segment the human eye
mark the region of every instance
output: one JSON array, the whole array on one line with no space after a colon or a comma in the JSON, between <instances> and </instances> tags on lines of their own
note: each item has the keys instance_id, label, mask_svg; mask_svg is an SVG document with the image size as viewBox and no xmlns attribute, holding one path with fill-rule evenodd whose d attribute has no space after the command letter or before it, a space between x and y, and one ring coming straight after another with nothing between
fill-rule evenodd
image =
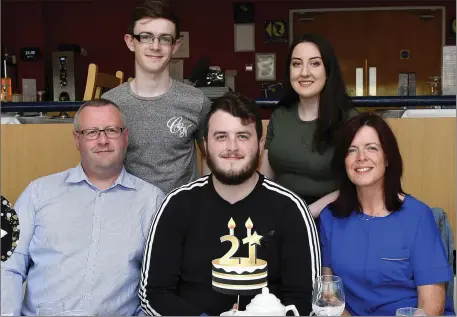
<instances>
[{"instance_id":1,"label":"human eye","mask_svg":"<svg viewBox=\"0 0 457 317\"><path fill-rule=\"evenodd\" d=\"M174 39L173 38L172 36L168 35L163 35L165 36L160 36L159 38L159 42L162 44L170 45L172 44Z\"/></svg>"},{"instance_id":2,"label":"human eye","mask_svg":"<svg viewBox=\"0 0 457 317\"><path fill-rule=\"evenodd\" d=\"M218 134L220 135L216 135L215 138L216 140L221 141L225 139L226 137L226 135Z\"/></svg>"},{"instance_id":3,"label":"human eye","mask_svg":"<svg viewBox=\"0 0 457 317\"><path fill-rule=\"evenodd\" d=\"M351 154L355 152L356 150L353 148L349 148L348 150L348 154Z\"/></svg>"},{"instance_id":4,"label":"human eye","mask_svg":"<svg viewBox=\"0 0 457 317\"><path fill-rule=\"evenodd\" d=\"M119 133L120 131L120 129L115 127L107 127L109 128L105 128L105 132L111 135L114 135Z\"/></svg>"},{"instance_id":5,"label":"human eye","mask_svg":"<svg viewBox=\"0 0 457 317\"><path fill-rule=\"evenodd\" d=\"M311 61L310 64L311 66L316 67L320 66L321 64L321 62L319 61L313 60L315 61Z\"/></svg>"},{"instance_id":6,"label":"human eye","mask_svg":"<svg viewBox=\"0 0 457 317\"><path fill-rule=\"evenodd\" d=\"M84 130L83 132L84 136L89 137L94 137L98 135L99 131L98 129L87 129L89 130Z\"/></svg>"},{"instance_id":7,"label":"human eye","mask_svg":"<svg viewBox=\"0 0 457 317\"><path fill-rule=\"evenodd\" d=\"M139 34L140 42L147 43L151 42L153 38L153 35L152 34L142 33L143 34Z\"/></svg>"},{"instance_id":8,"label":"human eye","mask_svg":"<svg viewBox=\"0 0 457 317\"><path fill-rule=\"evenodd\" d=\"M367 150L368 149L370 151L376 151L379 149L375 146L368 146Z\"/></svg>"},{"instance_id":9,"label":"human eye","mask_svg":"<svg viewBox=\"0 0 457 317\"><path fill-rule=\"evenodd\" d=\"M292 61L291 65L294 67L297 67L301 65L301 62L297 61Z\"/></svg>"},{"instance_id":10,"label":"human eye","mask_svg":"<svg viewBox=\"0 0 457 317\"><path fill-rule=\"evenodd\" d=\"M248 140L249 139L249 135L245 134L240 134L238 137L242 140Z\"/></svg>"}]
</instances>

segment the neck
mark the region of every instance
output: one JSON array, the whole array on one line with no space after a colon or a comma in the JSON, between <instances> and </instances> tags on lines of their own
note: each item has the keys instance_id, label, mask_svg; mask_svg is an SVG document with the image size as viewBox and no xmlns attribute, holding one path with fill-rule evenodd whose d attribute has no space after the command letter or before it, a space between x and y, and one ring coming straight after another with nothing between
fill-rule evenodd
<instances>
[{"instance_id":1,"label":"neck","mask_svg":"<svg viewBox=\"0 0 457 317\"><path fill-rule=\"evenodd\" d=\"M381 184L376 184L372 186L364 188L357 188L357 192L360 203L364 213L371 216L384 216L389 213L386 208L385 203L384 195L384 191Z\"/></svg>"},{"instance_id":2,"label":"neck","mask_svg":"<svg viewBox=\"0 0 457 317\"><path fill-rule=\"evenodd\" d=\"M139 67L138 64L135 64L135 78L130 82L130 86L133 92L138 95L142 97L156 97L164 94L169 91L172 84L172 79L169 74L169 68L167 67L161 72L156 74L148 73Z\"/></svg>"},{"instance_id":3,"label":"neck","mask_svg":"<svg viewBox=\"0 0 457 317\"><path fill-rule=\"evenodd\" d=\"M306 98L300 98L298 105L298 114L301 120L306 121L311 121L317 119L319 114L319 96L314 96L316 97Z\"/></svg>"},{"instance_id":4,"label":"neck","mask_svg":"<svg viewBox=\"0 0 457 317\"><path fill-rule=\"evenodd\" d=\"M122 168L120 170L118 167L111 169L103 169L90 171L86 170L83 165L83 169L88 178L90 182L94 185L100 190L104 190L108 188L113 185L115 181L119 176L121 172Z\"/></svg>"},{"instance_id":5,"label":"neck","mask_svg":"<svg viewBox=\"0 0 457 317\"><path fill-rule=\"evenodd\" d=\"M237 185L228 185L221 183L213 174L212 177L213 183L216 191L222 198L232 204L233 204L243 199L249 195L253 190L257 184L259 177L258 173L254 173L250 178L241 184Z\"/></svg>"}]
</instances>

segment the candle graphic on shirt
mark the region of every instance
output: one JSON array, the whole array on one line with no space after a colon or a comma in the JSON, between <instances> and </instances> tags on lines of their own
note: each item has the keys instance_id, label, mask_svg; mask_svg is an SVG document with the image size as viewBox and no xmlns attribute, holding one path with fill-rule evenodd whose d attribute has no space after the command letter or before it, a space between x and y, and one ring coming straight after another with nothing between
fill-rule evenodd
<instances>
[{"instance_id":1,"label":"candle graphic on shirt","mask_svg":"<svg viewBox=\"0 0 457 317\"><path fill-rule=\"evenodd\" d=\"M234 218L230 218L229 222L228 223L229 233L232 237L234 234L234 229L236 226L236 224L234 220L232 219Z\"/></svg>"},{"instance_id":2,"label":"candle graphic on shirt","mask_svg":"<svg viewBox=\"0 0 457 317\"><path fill-rule=\"evenodd\" d=\"M247 229L247 237L251 236L251 230L253 226L253 224L250 218L251 217L249 217L245 224L245 225Z\"/></svg>"}]
</instances>

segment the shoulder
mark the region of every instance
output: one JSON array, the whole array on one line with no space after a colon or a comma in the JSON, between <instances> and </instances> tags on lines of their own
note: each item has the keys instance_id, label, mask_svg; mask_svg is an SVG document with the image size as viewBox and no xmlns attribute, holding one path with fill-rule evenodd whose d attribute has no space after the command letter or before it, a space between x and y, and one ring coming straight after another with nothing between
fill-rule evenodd
<instances>
[{"instance_id":1,"label":"shoulder","mask_svg":"<svg viewBox=\"0 0 457 317\"><path fill-rule=\"evenodd\" d=\"M145 181L144 180L125 171L125 172L128 176L130 180L134 185L139 194L148 194L147 198L152 198L163 197L164 195L161 189L154 185Z\"/></svg>"},{"instance_id":2,"label":"shoulder","mask_svg":"<svg viewBox=\"0 0 457 317\"><path fill-rule=\"evenodd\" d=\"M18 198L16 204L24 201L30 199L35 205L38 201L43 201L55 197L59 197L65 192L66 188L66 180L72 173L77 168L70 168L70 169L57 173L41 177L32 181L28 185Z\"/></svg>"},{"instance_id":3,"label":"shoulder","mask_svg":"<svg viewBox=\"0 0 457 317\"><path fill-rule=\"evenodd\" d=\"M129 89L129 82L126 82L109 90L101 95L101 98L107 99L116 102L116 99L121 95L128 93Z\"/></svg>"},{"instance_id":4,"label":"shoulder","mask_svg":"<svg viewBox=\"0 0 457 317\"><path fill-rule=\"evenodd\" d=\"M209 182L209 175L206 175L198 179L185 185L179 187L173 190L165 196L164 202L168 203L169 202L178 202L181 204L185 204L190 201L198 197L196 194L207 189Z\"/></svg>"},{"instance_id":5,"label":"shoulder","mask_svg":"<svg viewBox=\"0 0 457 317\"><path fill-rule=\"evenodd\" d=\"M319 216L320 223L325 224L331 223L332 222L336 219L339 219L335 217L334 217L333 213L329 206L326 206L321 212Z\"/></svg>"},{"instance_id":6,"label":"shoulder","mask_svg":"<svg viewBox=\"0 0 457 317\"><path fill-rule=\"evenodd\" d=\"M407 213L410 219L414 218L421 219L428 216L433 216L433 214L432 210L428 205L414 197L410 195L406 195L404 198L402 206L399 212L403 212Z\"/></svg>"},{"instance_id":7,"label":"shoulder","mask_svg":"<svg viewBox=\"0 0 457 317\"><path fill-rule=\"evenodd\" d=\"M60 187L71 174L76 171L76 167L60 172L41 177L35 180L30 183L31 186L42 187L46 186L49 190L49 187Z\"/></svg>"},{"instance_id":8,"label":"shoulder","mask_svg":"<svg viewBox=\"0 0 457 317\"><path fill-rule=\"evenodd\" d=\"M291 111L291 107L282 106L278 106L278 107L274 109L271 115L271 119L269 120L279 119L285 116L286 116L290 115Z\"/></svg>"},{"instance_id":9,"label":"shoulder","mask_svg":"<svg viewBox=\"0 0 457 317\"><path fill-rule=\"evenodd\" d=\"M309 208L303 200L296 194L290 190L280 185L267 177L263 176L264 177L262 181L262 186L267 192L266 196L270 199L275 200L273 201L278 202L282 205L289 205L295 207L294 209L298 210L302 213L306 213L310 214Z\"/></svg>"},{"instance_id":10,"label":"shoulder","mask_svg":"<svg viewBox=\"0 0 457 317\"><path fill-rule=\"evenodd\" d=\"M177 94L181 95L187 98L193 98L193 100L197 100L203 104L208 99L204 94L202 90L187 84L178 81L174 81L174 86L173 91Z\"/></svg>"}]
</instances>

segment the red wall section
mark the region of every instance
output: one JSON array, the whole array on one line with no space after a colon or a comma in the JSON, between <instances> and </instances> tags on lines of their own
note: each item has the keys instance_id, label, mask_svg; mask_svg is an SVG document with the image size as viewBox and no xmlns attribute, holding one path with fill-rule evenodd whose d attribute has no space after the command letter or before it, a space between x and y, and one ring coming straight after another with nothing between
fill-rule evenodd
<instances>
[{"instance_id":1,"label":"red wall section","mask_svg":"<svg viewBox=\"0 0 457 317\"><path fill-rule=\"evenodd\" d=\"M89 52L89 61L98 64L101 71L113 73L117 70L123 70L127 78L134 75L133 55L127 48L123 40L128 24L133 0L118 1L106 0L78 1L67 2L63 1L44 1L40 0L21 2L8 1L2 6L2 50L18 55L20 47L37 46L42 49L43 58L35 62L21 62L18 57L19 78L37 78L37 90L45 88L46 82L45 72L50 72L50 54L57 49L58 43L77 43ZM190 32L190 58L184 60L184 75L188 76L195 64L201 56L209 56L212 65L218 65L225 69L233 69L239 71L236 80L236 90L253 98L261 97L261 83L255 81L255 73L244 71L245 64L254 64L254 52L234 52L234 31L233 8L234 0L171 0L174 10L181 20L181 30ZM446 6L446 17L455 17L456 6L454 1L435 0L369 1L338 0L330 1L284 1L250 0L255 4L256 42L256 52L269 53L276 53L277 63L277 81L283 81L284 63L288 48L288 43L265 44L263 40L263 28L265 20L289 19L289 9L310 8L330 8L380 6ZM448 41L448 44L455 44L455 41Z\"/></svg>"}]
</instances>

